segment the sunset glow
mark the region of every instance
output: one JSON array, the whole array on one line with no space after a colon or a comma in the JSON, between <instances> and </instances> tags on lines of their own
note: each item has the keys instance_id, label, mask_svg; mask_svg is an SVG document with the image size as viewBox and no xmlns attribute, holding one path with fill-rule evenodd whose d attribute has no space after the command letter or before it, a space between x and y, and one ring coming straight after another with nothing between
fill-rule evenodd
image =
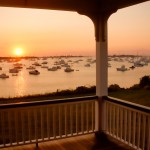
<instances>
[{"instance_id":1,"label":"sunset glow","mask_svg":"<svg viewBox=\"0 0 150 150\"><path fill-rule=\"evenodd\" d=\"M18 56L22 56L23 52L22 48L16 48L15 51L15 55Z\"/></svg>"},{"instance_id":2,"label":"sunset glow","mask_svg":"<svg viewBox=\"0 0 150 150\"><path fill-rule=\"evenodd\" d=\"M14 56L14 54L17 56L49 56L72 55L81 55L96 56L96 45L95 36L94 25L91 19L86 16L76 13L78 12L45 10L37 9L14 8L0 7L0 16L1 20L0 27L0 56ZM108 53L111 55L117 54L150 55L150 41L149 43L150 35L150 20L149 16L150 12L150 2L147 2L129 7L122 9L120 9L115 13L111 15L108 21ZM22 45L17 49L12 54L12 51L16 45ZM23 47L25 51L21 49Z\"/></svg>"}]
</instances>

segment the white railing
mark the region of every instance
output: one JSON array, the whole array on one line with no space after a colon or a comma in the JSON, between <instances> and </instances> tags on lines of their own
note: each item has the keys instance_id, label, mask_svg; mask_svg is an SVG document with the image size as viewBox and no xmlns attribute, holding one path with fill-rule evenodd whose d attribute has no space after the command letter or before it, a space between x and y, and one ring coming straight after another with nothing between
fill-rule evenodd
<instances>
[{"instance_id":1,"label":"white railing","mask_svg":"<svg viewBox=\"0 0 150 150\"><path fill-rule=\"evenodd\" d=\"M36 146L40 142L74 136L97 132L99 122L97 114L98 114L98 99L95 95L90 97L74 98L70 99L52 100L43 101L26 103L13 104L5 105L0 105L0 148L4 147L21 145L33 143L36 143ZM104 97L104 111L103 120L105 125L104 128L105 133L130 146L135 149L140 150L150 150L150 108L124 101L108 97Z\"/></svg>"},{"instance_id":2,"label":"white railing","mask_svg":"<svg viewBox=\"0 0 150 150\"><path fill-rule=\"evenodd\" d=\"M105 109L106 125L105 129L106 133L117 139L126 144L127 144L133 148L139 150L150 150L150 108L124 101L121 100L108 97L106 97L104 98L105 104Z\"/></svg>"},{"instance_id":3,"label":"white railing","mask_svg":"<svg viewBox=\"0 0 150 150\"><path fill-rule=\"evenodd\" d=\"M0 108L0 147L5 147L24 144L37 143L50 140L67 137L86 134L95 132L95 106L96 96L94 97L89 97L61 100L46 101L18 104L1 105Z\"/></svg>"}]
</instances>

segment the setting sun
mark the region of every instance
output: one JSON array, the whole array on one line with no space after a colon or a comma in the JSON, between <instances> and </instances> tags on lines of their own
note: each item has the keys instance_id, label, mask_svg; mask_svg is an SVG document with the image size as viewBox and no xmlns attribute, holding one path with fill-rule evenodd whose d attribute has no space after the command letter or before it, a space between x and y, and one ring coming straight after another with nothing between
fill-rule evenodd
<instances>
[{"instance_id":1,"label":"setting sun","mask_svg":"<svg viewBox=\"0 0 150 150\"><path fill-rule=\"evenodd\" d=\"M23 52L24 51L20 48L17 48L15 51L15 55L17 56L21 56Z\"/></svg>"}]
</instances>

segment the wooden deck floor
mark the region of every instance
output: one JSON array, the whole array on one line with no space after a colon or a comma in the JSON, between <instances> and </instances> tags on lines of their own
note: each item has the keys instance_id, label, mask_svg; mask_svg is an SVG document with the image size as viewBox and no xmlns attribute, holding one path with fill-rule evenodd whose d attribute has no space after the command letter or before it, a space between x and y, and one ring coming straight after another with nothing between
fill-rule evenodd
<instances>
[{"instance_id":1,"label":"wooden deck floor","mask_svg":"<svg viewBox=\"0 0 150 150\"><path fill-rule=\"evenodd\" d=\"M131 150L131 148L124 145L109 137L107 140L105 138L101 139L97 139L95 138L95 134L90 134L88 135L80 136L68 138L57 140L55 140L47 142L39 143L38 148L36 148L35 144L32 144L20 146L5 148L0 149L2 150L129 150L129 149Z\"/></svg>"}]
</instances>

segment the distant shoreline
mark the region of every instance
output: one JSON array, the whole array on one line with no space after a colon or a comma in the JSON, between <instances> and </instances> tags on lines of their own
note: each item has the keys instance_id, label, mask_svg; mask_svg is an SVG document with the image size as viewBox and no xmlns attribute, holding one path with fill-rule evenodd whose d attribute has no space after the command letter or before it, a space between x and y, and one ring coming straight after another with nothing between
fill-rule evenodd
<instances>
[{"instance_id":1,"label":"distant shoreline","mask_svg":"<svg viewBox=\"0 0 150 150\"><path fill-rule=\"evenodd\" d=\"M26 59L39 58L56 58L63 57L61 58L66 57L64 58L69 57L93 57L91 56L84 56L78 55L80 56L72 55L65 55L67 56L63 55L59 55L61 56L27 56L13 57L2 57L1 55L0 59Z\"/></svg>"},{"instance_id":2,"label":"distant shoreline","mask_svg":"<svg viewBox=\"0 0 150 150\"><path fill-rule=\"evenodd\" d=\"M95 56L78 55L62 55L54 56L56 55L52 56L22 56L18 57L12 56L7 56L9 57L6 56L2 57L4 56L0 56L0 59L25 59L40 58L58 58L62 57L60 58L73 57L97 57ZM136 55L132 54L126 55L122 54L120 55L115 54L111 55L108 55L108 57L144 57L145 55ZM150 57L150 56L146 55L147 56L145 57Z\"/></svg>"}]
</instances>

